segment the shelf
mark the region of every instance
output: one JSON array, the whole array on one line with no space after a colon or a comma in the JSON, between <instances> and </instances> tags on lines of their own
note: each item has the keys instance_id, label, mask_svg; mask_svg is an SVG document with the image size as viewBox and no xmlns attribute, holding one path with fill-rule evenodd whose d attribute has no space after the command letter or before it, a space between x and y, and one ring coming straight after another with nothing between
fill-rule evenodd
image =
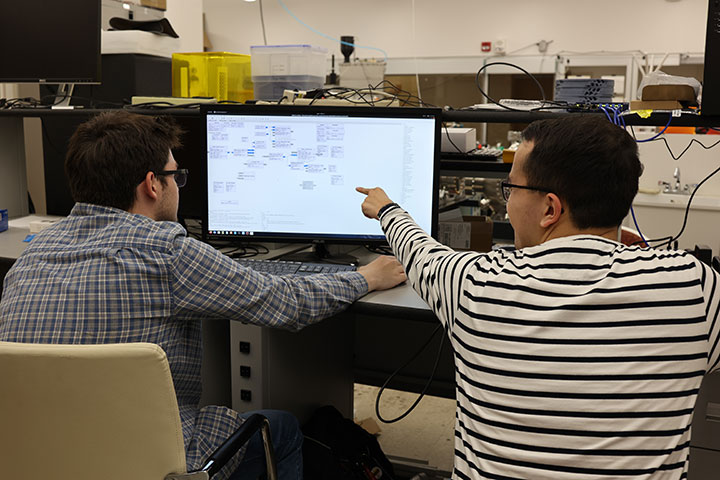
<instances>
[{"instance_id":1,"label":"shelf","mask_svg":"<svg viewBox=\"0 0 720 480\"><path fill-rule=\"evenodd\" d=\"M482 176L488 178L505 178L510 171L512 164L495 161L469 160L448 160L443 157L440 162L440 175L471 176Z\"/></svg>"},{"instance_id":2,"label":"shelf","mask_svg":"<svg viewBox=\"0 0 720 480\"><path fill-rule=\"evenodd\" d=\"M534 111L523 112L477 109L479 110L458 110L442 111L443 121L452 121L474 123L530 123L537 120L559 118L571 115L604 115L604 112L556 112ZM707 116L692 114L684 114L684 115L672 118L671 126L688 126L711 127L720 126L720 116ZM656 112L646 118L642 118L636 114L624 116L626 124L636 126L663 126L667 124L670 112Z\"/></svg>"},{"instance_id":3,"label":"shelf","mask_svg":"<svg viewBox=\"0 0 720 480\"><path fill-rule=\"evenodd\" d=\"M472 123L530 123L537 120L558 118L570 115L605 115L601 112L534 111L510 111L477 109L479 110L451 110L442 112L442 120ZM0 116L41 117L46 116L91 115L110 110L106 109L75 108L71 109L28 108L17 108L15 109L0 109ZM672 119L671 126L678 126L720 127L720 116L707 116L691 114L685 114ZM155 109L126 107L134 113L154 115L200 116L200 110L193 108L161 108ZM657 112L646 118L642 118L637 115L628 115L624 117L627 125L644 126L665 126L669 117L669 112Z\"/></svg>"}]
</instances>

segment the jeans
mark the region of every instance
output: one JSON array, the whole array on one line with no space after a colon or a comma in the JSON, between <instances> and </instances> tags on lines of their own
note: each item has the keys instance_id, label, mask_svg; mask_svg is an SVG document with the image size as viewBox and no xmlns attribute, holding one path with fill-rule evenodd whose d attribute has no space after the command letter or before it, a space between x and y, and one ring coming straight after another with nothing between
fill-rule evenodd
<instances>
[{"instance_id":1,"label":"jeans","mask_svg":"<svg viewBox=\"0 0 720 480\"><path fill-rule=\"evenodd\" d=\"M271 436L274 450L279 480L303 480L302 450L303 436L297 419L288 412L277 410L260 410L241 414L240 416L246 418L255 413L263 415L269 420ZM260 430L248 440L246 452L237 470L231 475L230 480L256 480L266 472L264 449Z\"/></svg>"}]
</instances>

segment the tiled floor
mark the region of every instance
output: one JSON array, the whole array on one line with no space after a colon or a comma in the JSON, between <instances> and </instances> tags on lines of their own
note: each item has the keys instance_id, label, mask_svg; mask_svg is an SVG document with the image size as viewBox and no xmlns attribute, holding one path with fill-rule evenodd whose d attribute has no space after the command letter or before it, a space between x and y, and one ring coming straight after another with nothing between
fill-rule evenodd
<instances>
[{"instance_id":1,"label":"tiled floor","mask_svg":"<svg viewBox=\"0 0 720 480\"><path fill-rule=\"evenodd\" d=\"M379 388L371 386L355 384L355 421L371 418L376 421L381 430L377 438L385 454L395 463L399 462L425 466L431 471L452 472L455 411L455 400L428 396L423 398L413 412L398 422L387 424L381 423L375 414L375 403ZM417 394L393 390L385 390L381 398L380 413L385 419L392 419L402 414L417 399Z\"/></svg>"}]
</instances>

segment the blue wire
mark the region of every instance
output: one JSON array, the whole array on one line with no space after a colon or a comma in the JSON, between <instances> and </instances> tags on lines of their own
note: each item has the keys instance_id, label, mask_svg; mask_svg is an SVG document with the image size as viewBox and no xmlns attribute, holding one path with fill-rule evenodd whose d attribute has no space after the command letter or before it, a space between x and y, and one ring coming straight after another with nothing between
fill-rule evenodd
<instances>
[{"instance_id":1,"label":"blue wire","mask_svg":"<svg viewBox=\"0 0 720 480\"><path fill-rule=\"evenodd\" d=\"M379 48L374 47L357 45L349 42L342 41L330 36L315 29L304 22L300 19L286 6L282 0L278 0L278 2L283 9L294 19L299 23L314 33L321 36L344 45L352 46L356 48L361 48L374 50L378 51L382 53L387 63L388 57L387 53L383 50Z\"/></svg>"},{"instance_id":2,"label":"blue wire","mask_svg":"<svg viewBox=\"0 0 720 480\"><path fill-rule=\"evenodd\" d=\"M639 235L645 244L645 245L649 247L650 246L640 230L639 226L636 219L636 218L632 204L630 210L634 224Z\"/></svg>"},{"instance_id":3,"label":"blue wire","mask_svg":"<svg viewBox=\"0 0 720 480\"><path fill-rule=\"evenodd\" d=\"M606 116L609 122L614 123L605 107L603 106L599 106L599 107L603 112Z\"/></svg>"},{"instance_id":4,"label":"blue wire","mask_svg":"<svg viewBox=\"0 0 720 480\"><path fill-rule=\"evenodd\" d=\"M655 140L661 136L667 129L669 127L673 117L671 112L668 122L663 129L663 130L654 136L650 138L642 140L636 140L637 143L640 143L647 142Z\"/></svg>"}]
</instances>

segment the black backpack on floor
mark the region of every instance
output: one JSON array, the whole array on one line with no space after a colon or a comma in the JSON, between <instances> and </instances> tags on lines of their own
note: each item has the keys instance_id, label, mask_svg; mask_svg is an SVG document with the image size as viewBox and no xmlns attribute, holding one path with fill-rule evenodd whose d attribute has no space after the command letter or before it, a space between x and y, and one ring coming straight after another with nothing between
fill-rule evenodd
<instances>
[{"instance_id":1,"label":"black backpack on floor","mask_svg":"<svg viewBox=\"0 0 720 480\"><path fill-rule=\"evenodd\" d=\"M305 436L303 448L304 477L313 480L392 480L394 476L393 467L381 449L375 437L351 420L344 418L336 408L331 406L325 406L318 409L302 429Z\"/></svg>"}]
</instances>

